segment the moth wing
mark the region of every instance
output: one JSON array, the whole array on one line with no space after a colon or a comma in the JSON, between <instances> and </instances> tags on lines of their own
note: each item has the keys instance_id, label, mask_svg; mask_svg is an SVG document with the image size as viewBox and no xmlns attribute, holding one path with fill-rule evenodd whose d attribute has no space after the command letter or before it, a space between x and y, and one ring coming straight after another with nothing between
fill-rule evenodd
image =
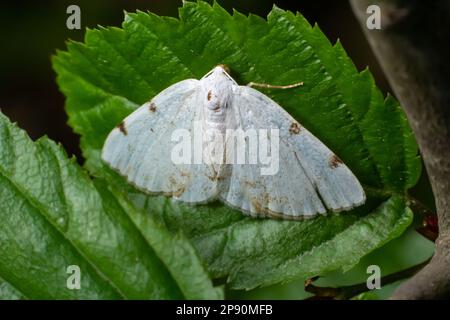
<instances>
[{"instance_id":1,"label":"moth wing","mask_svg":"<svg viewBox=\"0 0 450 320\"><path fill-rule=\"evenodd\" d=\"M279 129L279 168L277 173L272 175L261 175L262 166L260 162L253 164L233 165L227 188L224 188L220 195L222 200L232 206L248 212L253 215L280 216L286 218L296 219L325 213L327 208L333 211L348 210L365 202L365 195L360 183L350 170L323 143L303 127L275 102L260 92L249 87L237 86L235 92L230 117L235 117L229 122L236 122L244 131L250 128L261 129Z\"/></svg>"},{"instance_id":2,"label":"moth wing","mask_svg":"<svg viewBox=\"0 0 450 320\"><path fill-rule=\"evenodd\" d=\"M139 189L151 193L161 193L186 202L195 203L205 202L216 195L216 185L209 177L213 175L213 171L210 165L202 164L177 164L172 161L172 150L178 142L172 140L172 133L176 130L183 130L192 137L196 121L202 121L199 80L189 79L177 83L167 88L124 119L108 136L102 150L102 159Z\"/></svg>"}]
</instances>

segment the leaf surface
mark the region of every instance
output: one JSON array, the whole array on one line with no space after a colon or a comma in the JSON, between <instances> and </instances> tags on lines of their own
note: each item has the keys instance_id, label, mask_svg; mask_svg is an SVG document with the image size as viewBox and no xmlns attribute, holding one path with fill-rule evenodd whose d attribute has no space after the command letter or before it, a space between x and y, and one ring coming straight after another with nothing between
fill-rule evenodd
<instances>
[{"instance_id":1,"label":"leaf surface","mask_svg":"<svg viewBox=\"0 0 450 320\"><path fill-rule=\"evenodd\" d=\"M100 181L93 182L74 160L68 158L60 147L45 137L35 142L31 141L25 133L10 122L4 115L0 114L0 220L0 277L4 279L3 287L10 292L12 287L29 299L164 299L197 298L220 297L220 292L213 288L207 274L201 266L183 274L187 279L176 278L171 275L172 265L161 260L159 253L164 250L171 253L174 248L167 243L161 243L157 253L130 219L128 214L105 184ZM80 267L81 290L70 290L67 286L67 268L73 265ZM198 263L198 257L192 254L178 257L181 261ZM155 236L167 234L163 228L153 230ZM191 291L181 290L190 279L196 279L190 283ZM184 245L188 247L191 243L186 240Z\"/></svg>"},{"instance_id":2,"label":"leaf surface","mask_svg":"<svg viewBox=\"0 0 450 320\"><path fill-rule=\"evenodd\" d=\"M148 212L174 233L181 230L190 238L215 278L227 277L233 288L252 288L320 274L341 267L349 268L365 255L402 233L411 221L412 215L404 200L405 191L416 184L421 168L417 147L406 119L398 103L390 96L385 99L377 88L369 71L358 72L340 44L331 45L318 27L313 27L300 15L274 8L266 20L254 15L245 16L235 11L232 16L217 4L185 2L180 11L180 19L162 17L149 13L139 12L126 15L122 28L100 28L87 31L84 43L69 42L67 52L58 52L53 61L60 88L67 98L66 106L71 126L80 134L83 153L87 160L86 166L92 174L105 178L139 209ZM100 152L107 135L127 115L170 85L187 78L200 78L217 64L229 65L235 79L242 84L256 82L280 85L304 82L304 86L289 90L266 90L262 91L276 101L336 153L350 167L364 186L369 199L365 205L350 212L298 222L249 218L218 203L194 207L172 202L164 197L148 196L132 188L120 177L111 172L100 160Z\"/></svg>"}]
</instances>

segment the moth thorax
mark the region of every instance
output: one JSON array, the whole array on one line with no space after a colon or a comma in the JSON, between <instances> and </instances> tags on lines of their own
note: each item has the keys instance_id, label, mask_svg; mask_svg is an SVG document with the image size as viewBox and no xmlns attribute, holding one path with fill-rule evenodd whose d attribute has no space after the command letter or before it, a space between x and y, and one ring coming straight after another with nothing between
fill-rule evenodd
<instances>
[{"instance_id":1,"label":"moth thorax","mask_svg":"<svg viewBox=\"0 0 450 320\"><path fill-rule=\"evenodd\" d=\"M212 123L221 124L225 121L228 101L228 97L225 95L218 95L214 94L212 90L210 90L204 105L205 115L206 120Z\"/></svg>"},{"instance_id":2,"label":"moth thorax","mask_svg":"<svg viewBox=\"0 0 450 320\"><path fill-rule=\"evenodd\" d=\"M204 92L203 90L204 98L204 104L207 114L211 114L211 118L221 119L220 115L224 115L224 114L231 99L232 89L231 83L229 79L223 74L219 73L220 74L213 73L210 77L204 80Z\"/></svg>"}]
</instances>

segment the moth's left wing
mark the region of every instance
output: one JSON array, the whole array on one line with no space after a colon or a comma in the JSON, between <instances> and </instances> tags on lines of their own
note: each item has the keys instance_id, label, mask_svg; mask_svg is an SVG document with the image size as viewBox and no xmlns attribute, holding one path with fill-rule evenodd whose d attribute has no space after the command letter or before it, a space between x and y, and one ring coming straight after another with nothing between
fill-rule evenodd
<instances>
[{"instance_id":1,"label":"moth's left wing","mask_svg":"<svg viewBox=\"0 0 450 320\"><path fill-rule=\"evenodd\" d=\"M172 134L177 130L184 130L191 138L194 133L194 124L202 121L202 107L198 80L188 79L177 83L165 89L150 101L139 108L121 122L109 135L103 147L102 154L102 159L123 176L132 184L144 191L151 193L164 194L186 202L195 203L206 202L217 195L216 184L210 177L214 175L214 170L209 164L193 164L175 163L172 158L172 152L178 143L172 141Z\"/></svg>"},{"instance_id":2,"label":"moth's left wing","mask_svg":"<svg viewBox=\"0 0 450 320\"><path fill-rule=\"evenodd\" d=\"M236 86L234 98L231 105L232 109L229 122L237 123L242 130L255 129L279 129L279 171L272 175L261 175L262 163L233 165L227 187L222 189L221 199L230 205L254 215L279 216L286 218L296 219L325 213L327 208L332 211L348 210L365 202L365 195L360 183L347 166L341 162L337 156L318 139L303 127L275 102L260 92L249 87Z\"/></svg>"}]
</instances>

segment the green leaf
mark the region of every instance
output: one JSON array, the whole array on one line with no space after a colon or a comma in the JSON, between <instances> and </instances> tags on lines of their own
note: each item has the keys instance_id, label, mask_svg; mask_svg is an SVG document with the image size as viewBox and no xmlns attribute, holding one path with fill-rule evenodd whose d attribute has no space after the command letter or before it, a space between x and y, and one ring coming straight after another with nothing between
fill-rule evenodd
<instances>
[{"instance_id":1,"label":"green leaf","mask_svg":"<svg viewBox=\"0 0 450 320\"><path fill-rule=\"evenodd\" d=\"M10 284L4 280L0 278L0 300L18 300L25 299L25 297L16 289Z\"/></svg>"},{"instance_id":2,"label":"green leaf","mask_svg":"<svg viewBox=\"0 0 450 320\"><path fill-rule=\"evenodd\" d=\"M132 201L126 197L114 188L112 188L115 195L123 208L124 208L149 244L153 247L155 251L164 263L168 266L171 273L184 295L192 299L224 299L223 288L213 288L209 279L208 274L204 272L204 268L203 264L199 258L197 252L186 237L180 231L172 233L164 226L156 221L152 216L135 206Z\"/></svg>"},{"instance_id":3,"label":"green leaf","mask_svg":"<svg viewBox=\"0 0 450 320\"><path fill-rule=\"evenodd\" d=\"M145 196L130 193L131 197L149 211L157 215L174 229L181 228L190 236L199 252L207 262L213 275L218 278L227 276L233 288L244 289L302 278L304 279L340 268L348 270L358 262L361 257L400 235L412 221L412 213L401 197L393 196L377 207L372 202L372 209L363 208L347 213L298 222L248 218L219 204L200 206L194 212L190 206L176 204L163 197L144 201Z\"/></svg>"},{"instance_id":4,"label":"green leaf","mask_svg":"<svg viewBox=\"0 0 450 320\"><path fill-rule=\"evenodd\" d=\"M391 97L384 99L368 70L359 73L339 43L332 46L317 26L312 28L302 16L274 7L266 20L254 15L245 16L237 12L230 15L217 4L184 2L180 12L180 20L141 12L126 15L122 28L101 28L87 31L84 43L68 42L68 52L58 52L53 61L60 88L67 98L66 105L70 124L80 136L83 153L87 160L86 166L92 174L106 178L113 185L137 208L148 212L173 232L183 231L194 243L215 278L227 277L233 288L251 288L320 274L340 267L349 268L365 255L402 233L411 221L411 212L405 204L405 191L416 184L421 168L417 147L406 119L398 103ZM257 82L275 84L290 84L303 81L305 86L290 90L264 90L266 94L277 102L342 158L364 185L369 198L365 205L347 213L297 222L249 218L218 203L194 207L173 203L165 197L148 196L135 190L107 168L100 159L101 148L108 133L127 115L169 85L187 78L200 78L214 66L222 63L227 64L238 83Z\"/></svg>"},{"instance_id":5,"label":"green leaf","mask_svg":"<svg viewBox=\"0 0 450 320\"><path fill-rule=\"evenodd\" d=\"M0 113L0 220L0 276L25 297L43 299L167 299L220 297L220 291L214 289L201 265L183 274L187 279L174 278L171 274L172 269L171 262L162 261L158 253L163 250L170 252L174 249L163 242L155 251L129 218L126 210L102 181L93 183L73 159L68 159L62 149L45 137L33 143L24 132L9 122L7 118ZM69 265L78 265L81 271L81 290L71 290L67 288L66 281L69 276L66 272ZM185 263L198 263L198 257L193 254L178 258ZM165 237L167 230L154 228L155 236ZM180 245L188 246L189 242L180 240ZM189 290L182 290L189 283Z\"/></svg>"}]
</instances>

